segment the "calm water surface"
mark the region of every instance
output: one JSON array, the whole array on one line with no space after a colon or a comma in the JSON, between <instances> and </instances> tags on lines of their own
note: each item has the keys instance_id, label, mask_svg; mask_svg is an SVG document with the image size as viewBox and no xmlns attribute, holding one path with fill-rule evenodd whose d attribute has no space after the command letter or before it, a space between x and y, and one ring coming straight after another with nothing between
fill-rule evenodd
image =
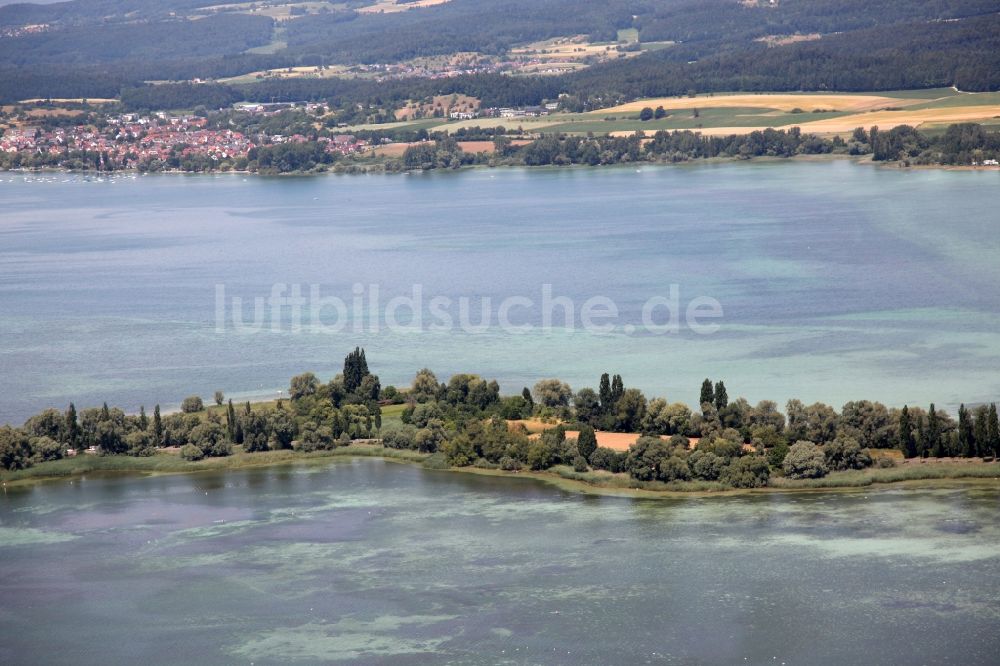
<instances>
[{"instance_id":1,"label":"calm water surface","mask_svg":"<svg viewBox=\"0 0 1000 666\"><path fill-rule=\"evenodd\" d=\"M1000 400L1000 173L883 170L839 161L815 164L735 164L670 168L549 170L481 170L450 174L265 179L236 176L167 176L105 180L62 175L41 176L3 175L0 182L0 419L17 423L45 406L117 404L134 411L142 404L178 405L183 396L222 389L235 398L275 394L296 373L311 369L325 378L339 370L346 351L361 343L384 385L408 383L418 368L428 365L442 376L466 370L497 378L508 392L557 375L577 387L596 384L601 371L621 372L627 385L693 404L703 377L725 378L731 396L830 402L870 398L896 405ZM313 285L349 301L353 284L379 284L383 302L421 283L426 296L527 297L539 303L543 283L580 306L590 296L609 296L621 311L615 333L597 336L580 330L503 334L494 324L484 332L295 334L286 327L252 334L216 330L215 285L248 301L269 295L274 283ZM719 332L712 336L628 334L647 298L667 295L671 284L679 284L681 305L700 295L716 298L725 310Z\"/></svg>"},{"instance_id":2,"label":"calm water surface","mask_svg":"<svg viewBox=\"0 0 1000 666\"><path fill-rule=\"evenodd\" d=\"M567 494L529 480L466 476L373 460L355 460L311 466L148 478L85 478L5 491L0 498L0 663L13 664L171 663L176 664L382 663L557 664L663 663L690 664L996 664L1000 646L1000 491L994 488L760 495L748 497L646 501Z\"/></svg>"}]
</instances>

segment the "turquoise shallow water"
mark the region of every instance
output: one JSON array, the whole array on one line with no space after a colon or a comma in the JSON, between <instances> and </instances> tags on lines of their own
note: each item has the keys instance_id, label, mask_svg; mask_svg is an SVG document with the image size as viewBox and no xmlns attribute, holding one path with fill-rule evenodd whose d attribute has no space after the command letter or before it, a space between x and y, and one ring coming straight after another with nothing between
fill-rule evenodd
<instances>
[{"instance_id":1,"label":"turquoise shallow water","mask_svg":"<svg viewBox=\"0 0 1000 666\"><path fill-rule=\"evenodd\" d=\"M6 490L0 497L0 661L6 664L196 663L201 664L357 663L576 664L643 663L686 664L995 664L1000 644L1000 517L997 488L862 491L640 501L569 494L530 480L469 476L363 459L310 466L146 478L92 477Z\"/></svg>"},{"instance_id":2,"label":"turquoise shallow water","mask_svg":"<svg viewBox=\"0 0 1000 666\"><path fill-rule=\"evenodd\" d=\"M833 403L870 397L894 404L975 402L1000 399L1000 175L994 172L897 171L837 162L813 164L745 164L569 170L481 170L450 174L265 179L236 176L167 176L102 180L71 175L0 177L0 421L16 422L49 405L116 403L133 410L156 403L176 406L185 395L223 390L235 397L274 395L293 374L310 369L326 377L337 371L347 350L361 343L384 384L405 383L425 364L444 376L459 371L478 371L513 391L544 376L559 376L575 386L594 385L602 371L620 372L628 385L693 404L704 376L726 380L730 395ZM268 296L274 283L312 285L350 302L354 283L379 285L383 303L421 284L426 296L471 297L473 314L484 296L494 300L494 318L483 334L451 331L292 333L284 310L279 329L247 334L216 326L216 284L248 302ZM620 309L613 333L600 336L583 330L539 330L539 308L516 311L515 322L537 327L517 336L496 327L496 302L515 294L540 302L544 283L579 307L591 296L606 296ZM724 311L716 334L651 335L639 327L643 302L666 295L676 283L682 307L698 295L717 299Z\"/></svg>"}]
</instances>

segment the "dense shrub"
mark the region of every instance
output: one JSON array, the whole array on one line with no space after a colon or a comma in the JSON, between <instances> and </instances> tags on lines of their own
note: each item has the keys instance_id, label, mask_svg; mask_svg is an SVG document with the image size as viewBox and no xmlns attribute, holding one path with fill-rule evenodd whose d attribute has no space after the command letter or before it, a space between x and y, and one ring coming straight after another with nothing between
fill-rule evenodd
<instances>
[{"instance_id":1,"label":"dense shrub","mask_svg":"<svg viewBox=\"0 0 1000 666\"><path fill-rule=\"evenodd\" d=\"M794 479L820 478L826 475L827 471L826 458L822 449L810 441L800 440L790 447L790 449L783 462L783 469L787 477Z\"/></svg>"},{"instance_id":2,"label":"dense shrub","mask_svg":"<svg viewBox=\"0 0 1000 666\"><path fill-rule=\"evenodd\" d=\"M226 433L220 424L210 421L206 421L192 429L189 436L190 444L199 448L206 457L222 457L230 455L233 447L226 437Z\"/></svg>"},{"instance_id":3,"label":"dense shrub","mask_svg":"<svg viewBox=\"0 0 1000 666\"><path fill-rule=\"evenodd\" d=\"M180 456L186 460L193 461L201 460L205 455L201 448L192 444L187 444L180 448Z\"/></svg>"},{"instance_id":4,"label":"dense shrub","mask_svg":"<svg viewBox=\"0 0 1000 666\"><path fill-rule=\"evenodd\" d=\"M450 466L463 467L472 464L476 458L476 453L471 441L467 435L464 433L442 443L440 451L444 453Z\"/></svg>"},{"instance_id":5,"label":"dense shrub","mask_svg":"<svg viewBox=\"0 0 1000 666\"><path fill-rule=\"evenodd\" d=\"M520 461L509 456L504 456L499 460L500 469L506 471L519 471L522 469L522 465Z\"/></svg>"},{"instance_id":6,"label":"dense shrub","mask_svg":"<svg viewBox=\"0 0 1000 666\"><path fill-rule=\"evenodd\" d=\"M681 457L674 455L661 462L659 466L659 470L658 479L665 482L678 481L688 481L691 477L690 470L686 461Z\"/></svg>"},{"instance_id":7,"label":"dense shrub","mask_svg":"<svg viewBox=\"0 0 1000 666\"><path fill-rule=\"evenodd\" d=\"M688 463L695 478L712 481L718 480L722 472L726 465L725 459L711 452L705 451L696 451L688 458Z\"/></svg>"},{"instance_id":8,"label":"dense shrub","mask_svg":"<svg viewBox=\"0 0 1000 666\"><path fill-rule=\"evenodd\" d=\"M53 439L46 436L34 437L29 440L31 452L31 462L35 463L58 459L62 458L65 454L66 447Z\"/></svg>"},{"instance_id":9,"label":"dense shrub","mask_svg":"<svg viewBox=\"0 0 1000 666\"><path fill-rule=\"evenodd\" d=\"M527 462L531 469L536 470L542 470L547 469L557 463L557 458L554 448L551 443L542 438L532 441L529 445L527 455Z\"/></svg>"},{"instance_id":10,"label":"dense shrub","mask_svg":"<svg viewBox=\"0 0 1000 666\"><path fill-rule=\"evenodd\" d=\"M146 431L137 430L128 434L125 438L125 442L128 455L137 456L151 456L155 454L155 448L152 436Z\"/></svg>"},{"instance_id":11,"label":"dense shrub","mask_svg":"<svg viewBox=\"0 0 1000 666\"><path fill-rule=\"evenodd\" d=\"M2 426L0 430L0 466L8 470L13 470L25 468L31 466L31 450L28 437L22 430L13 428L9 426Z\"/></svg>"},{"instance_id":12,"label":"dense shrub","mask_svg":"<svg viewBox=\"0 0 1000 666\"><path fill-rule=\"evenodd\" d=\"M193 413L202 411L204 407L202 399L198 396L189 396L183 400L181 407L182 412L186 413Z\"/></svg>"},{"instance_id":13,"label":"dense shrub","mask_svg":"<svg viewBox=\"0 0 1000 666\"><path fill-rule=\"evenodd\" d=\"M789 447L787 443L783 441L777 443L769 449L767 454L769 464L774 467L781 467L789 451Z\"/></svg>"},{"instance_id":14,"label":"dense shrub","mask_svg":"<svg viewBox=\"0 0 1000 666\"><path fill-rule=\"evenodd\" d=\"M414 426L405 425L400 428L386 431L383 435L383 445L389 448L400 449L412 449L416 447L415 438L417 430Z\"/></svg>"},{"instance_id":15,"label":"dense shrub","mask_svg":"<svg viewBox=\"0 0 1000 666\"><path fill-rule=\"evenodd\" d=\"M658 437L643 436L639 438L637 442L630 447L626 463L627 470L632 477L641 481L649 481L656 480L661 477L660 464L671 457L673 449L669 444Z\"/></svg>"},{"instance_id":16,"label":"dense shrub","mask_svg":"<svg viewBox=\"0 0 1000 666\"><path fill-rule=\"evenodd\" d=\"M863 449L854 438L840 436L823 447L827 468L831 471L839 471L853 469L861 469L872 466L873 462L869 453Z\"/></svg>"},{"instance_id":17,"label":"dense shrub","mask_svg":"<svg viewBox=\"0 0 1000 666\"><path fill-rule=\"evenodd\" d=\"M719 478L721 482L736 488L750 488L763 487L767 485L770 477L770 468L767 461L763 456L751 455L735 459L724 468Z\"/></svg>"},{"instance_id":18,"label":"dense shrub","mask_svg":"<svg viewBox=\"0 0 1000 666\"><path fill-rule=\"evenodd\" d=\"M595 469L607 470L613 473L617 473L625 471L627 454L617 452L612 449L605 447L598 447L592 455L590 460L591 466Z\"/></svg>"}]
</instances>

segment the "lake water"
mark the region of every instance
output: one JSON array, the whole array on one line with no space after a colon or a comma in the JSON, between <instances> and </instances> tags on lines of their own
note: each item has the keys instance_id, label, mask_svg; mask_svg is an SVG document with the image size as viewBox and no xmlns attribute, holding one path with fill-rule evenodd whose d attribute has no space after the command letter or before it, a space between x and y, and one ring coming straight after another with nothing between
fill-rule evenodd
<instances>
[{"instance_id":1,"label":"lake water","mask_svg":"<svg viewBox=\"0 0 1000 666\"><path fill-rule=\"evenodd\" d=\"M353 659L359 663L578 664L646 663L685 664L995 664L1000 647L1000 493L995 486L946 490L891 490L648 500L582 496L523 479L470 476L360 458L306 466L156 477L91 477L5 490L0 499L0 662L7 664L100 664L115 663L238 664L321 663Z\"/></svg>"},{"instance_id":2,"label":"lake water","mask_svg":"<svg viewBox=\"0 0 1000 666\"><path fill-rule=\"evenodd\" d=\"M731 396L830 402L869 398L895 405L935 402L947 405L1000 399L1000 178L997 172L901 171L837 162L554 170L482 170L440 174L267 179L228 175L97 179L78 176L2 174L0 191L0 422L17 422L47 406L118 404L128 409L177 406L185 395L222 390L235 398L276 395L292 375L310 369L326 378L338 371L348 350L362 344L383 384L407 384L417 369L428 365L442 377L465 370L498 379L507 392L555 375L578 387L595 386L601 372L620 372L627 385L693 405L703 377L725 380ZM530 297L536 308L514 309L516 323L536 326L516 335L498 328L496 309L485 332L352 330L378 310L370 305L341 333L291 330L292 311L253 334L216 321L217 286L244 300L247 322L254 297L268 297L275 283L319 288L352 304L352 286L377 284L384 302L421 284L425 297L472 298L472 322L479 322L478 298ZM653 334L641 326L641 308L649 298L669 296L673 284L682 308L699 295L716 299L723 311L716 334ZM592 296L613 300L620 313L610 334L563 329L558 309L553 330L541 330L540 304L544 284L579 308Z\"/></svg>"}]
</instances>

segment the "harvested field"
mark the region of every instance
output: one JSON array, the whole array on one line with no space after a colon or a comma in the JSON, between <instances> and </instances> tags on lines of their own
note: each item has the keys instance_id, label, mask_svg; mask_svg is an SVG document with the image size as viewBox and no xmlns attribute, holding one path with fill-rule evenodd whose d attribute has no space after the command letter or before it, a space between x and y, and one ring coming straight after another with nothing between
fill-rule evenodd
<instances>
[{"instance_id":1,"label":"harvested field","mask_svg":"<svg viewBox=\"0 0 1000 666\"><path fill-rule=\"evenodd\" d=\"M27 112L27 115L32 118L53 117L74 117L84 115L84 111L76 109L54 108L35 108Z\"/></svg>"},{"instance_id":2,"label":"harvested field","mask_svg":"<svg viewBox=\"0 0 1000 666\"><path fill-rule=\"evenodd\" d=\"M416 144L406 143L393 143L391 144L379 146L374 149L374 154L379 156L392 157L398 158L402 156L407 148Z\"/></svg>"},{"instance_id":3,"label":"harvested field","mask_svg":"<svg viewBox=\"0 0 1000 666\"><path fill-rule=\"evenodd\" d=\"M418 142L408 143L401 142L380 146L375 149L375 154L380 156L393 157L401 157L407 148L413 145L418 145ZM492 141L485 140L483 141L464 141L458 142L459 147L464 151L470 153L476 153L483 152L492 153L494 149L494 145ZM514 145L524 145L531 142L527 140L514 140L510 143ZM547 427L554 427L550 423Z\"/></svg>"},{"instance_id":4,"label":"harvested field","mask_svg":"<svg viewBox=\"0 0 1000 666\"><path fill-rule=\"evenodd\" d=\"M868 128L874 126L887 130L900 125L909 125L917 128L929 126L943 127L955 123L969 122L988 123L1000 115L1000 105L995 106L977 106L919 109L895 111L876 111L868 113L859 113L808 121L809 116L801 116L806 122L783 122L770 125L700 127L691 129L706 136L724 136L736 134L747 134L754 131L760 131L768 128L783 129L798 127L804 132L823 135L848 134L858 127ZM629 136L635 132L630 130L609 132L615 136Z\"/></svg>"},{"instance_id":5,"label":"harvested field","mask_svg":"<svg viewBox=\"0 0 1000 666\"><path fill-rule=\"evenodd\" d=\"M443 4L451 0L415 0L411 2L397 3L397 0L379 0L372 5L356 9L360 13L395 13L417 8L428 7Z\"/></svg>"},{"instance_id":6,"label":"harvested field","mask_svg":"<svg viewBox=\"0 0 1000 666\"><path fill-rule=\"evenodd\" d=\"M692 97L676 97L647 99L590 112L589 116L598 115L602 117L615 114L638 113L642 108L662 106L669 111L683 109L703 109L723 107L749 107L781 110L782 111L823 109L837 111L853 111L857 112L890 107L900 107L917 103L921 100L896 98L878 95L855 94L736 94Z\"/></svg>"},{"instance_id":7,"label":"harvested field","mask_svg":"<svg viewBox=\"0 0 1000 666\"><path fill-rule=\"evenodd\" d=\"M595 433L599 447L605 447L619 452L626 451L639 439L641 433L622 433L602 431L598 430ZM522 424L527 430L531 439L539 437L542 432L556 427L558 423L549 423L534 418L507 421L510 428ZM566 430L566 439L575 439L580 435L578 430ZM694 449L701 438L689 438L689 448ZM670 436L660 436L665 440L669 440Z\"/></svg>"},{"instance_id":8,"label":"harvested field","mask_svg":"<svg viewBox=\"0 0 1000 666\"><path fill-rule=\"evenodd\" d=\"M984 106L959 106L944 108L933 108L914 110L890 111L880 111L821 120L801 124L803 131L822 133L832 133L849 132L860 126L866 127L875 126L885 129L900 125L910 125L916 127L927 124L946 125L954 123L987 121L1000 115L1000 105L988 105Z\"/></svg>"}]
</instances>

